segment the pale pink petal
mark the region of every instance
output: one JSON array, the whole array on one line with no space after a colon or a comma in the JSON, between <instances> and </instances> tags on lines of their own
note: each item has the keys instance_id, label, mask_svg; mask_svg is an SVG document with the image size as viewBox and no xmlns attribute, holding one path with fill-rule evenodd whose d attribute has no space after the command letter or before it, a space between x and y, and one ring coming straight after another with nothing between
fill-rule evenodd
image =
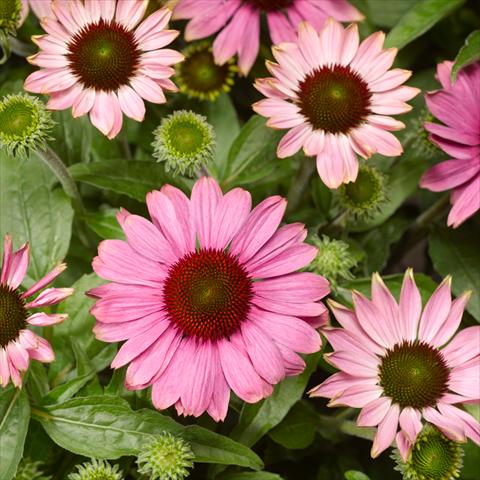
<instances>
[{"instance_id":1,"label":"pale pink petal","mask_svg":"<svg viewBox=\"0 0 480 480\"><path fill-rule=\"evenodd\" d=\"M404 462L407 462L409 456L412 448L412 444L411 444L406 436L403 432L404 431L399 431L396 436L395 438L397 447L399 451L401 457Z\"/></svg>"},{"instance_id":2,"label":"pale pink petal","mask_svg":"<svg viewBox=\"0 0 480 480\"><path fill-rule=\"evenodd\" d=\"M95 101L93 107L90 112L90 119L93 125L99 129L106 137L114 126L115 118L115 114L113 104L116 100L113 93L100 90L95 92Z\"/></svg>"},{"instance_id":3,"label":"pale pink petal","mask_svg":"<svg viewBox=\"0 0 480 480\"><path fill-rule=\"evenodd\" d=\"M399 326L403 340L414 341L417 337L418 322L422 311L422 302L420 294L415 282L412 269L408 269L405 273L400 294L399 311L399 317L400 319Z\"/></svg>"},{"instance_id":4,"label":"pale pink petal","mask_svg":"<svg viewBox=\"0 0 480 480\"><path fill-rule=\"evenodd\" d=\"M17 251L12 254L8 275L5 281L6 285L13 289L17 289L22 282L26 274L28 268L29 262L29 244L25 243Z\"/></svg>"},{"instance_id":5,"label":"pale pink petal","mask_svg":"<svg viewBox=\"0 0 480 480\"><path fill-rule=\"evenodd\" d=\"M312 131L310 125L300 125L290 130L281 140L278 145L277 150L277 156L280 158L285 158L293 155L299 151L303 145L305 141Z\"/></svg>"},{"instance_id":6,"label":"pale pink petal","mask_svg":"<svg viewBox=\"0 0 480 480\"><path fill-rule=\"evenodd\" d=\"M411 443L414 443L418 434L422 429L421 412L411 407L406 407L401 411L399 419L400 427Z\"/></svg>"},{"instance_id":7,"label":"pale pink petal","mask_svg":"<svg viewBox=\"0 0 480 480\"><path fill-rule=\"evenodd\" d=\"M335 351L335 352L324 355L325 360L340 370L344 371L348 374L363 377L372 378L378 376L378 361L376 357L365 355L359 358L358 353L354 352L340 351Z\"/></svg>"},{"instance_id":8,"label":"pale pink petal","mask_svg":"<svg viewBox=\"0 0 480 480\"><path fill-rule=\"evenodd\" d=\"M37 341L38 343L36 348L29 350L29 355L31 359L34 359L44 363L48 363L52 362L55 358L55 354L49 342L42 338L37 336Z\"/></svg>"},{"instance_id":9,"label":"pale pink petal","mask_svg":"<svg viewBox=\"0 0 480 480\"><path fill-rule=\"evenodd\" d=\"M410 70L397 69L393 69L386 72L381 76L373 81L369 82L369 87L370 91L375 92L382 92L393 89L398 87L407 81L411 77L412 73Z\"/></svg>"},{"instance_id":10,"label":"pale pink petal","mask_svg":"<svg viewBox=\"0 0 480 480\"><path fill-rule=\"evenodd\" d=\"M363 385L353 386L348 388L340 395L331 400L328 405L330 407L346 406L356 408L360 408L364 407L371 402L379 398L383 390L377 385L367 384Z\"/></svg>"},{"instance_id":11,"label":"pale pink petal","mask_svg":"<svg viewBox=\"0 0 480 480\"><path fill-rule=\"evenodd\" d=\"M325 26L320 33L320 47L323 51L324 61L327 65L332 66L339 63L342 56L342 52L341 49L343 41L343 34L344 30L342 25L331 17L325 22Z\"/></svg>"},{"instance_id":12,"label":"pale pink petal","mask_svg":"<svg viewBox=\"0 0 480 480\"><path fill-rule=\"evenodd\" d=\"M143 121L145 114L145 107L144 103L142 99L132 88L127 85L124 85L118 90L117 94L120 106L123 112L129 117L140 122Z\"/></svg>"},{"instance_id":13,"label":"pale pink petal","mask_svg":"<svg viewBox=\"0 0 480 480\"><path fill-rule=\"evenodd\" d=\"M140 75L138 75L130 80L131 87L143 98L153 103L165 103L166 99L162 89L155 81L148 77Z\"/></svg>"},{"instance_id":14,"label":"pale pink petal","mask_svg":"<svg viewBox=\"0 0 480 480\"><path fill-rule=\"evenodd\" d=\"M349 375L344 372L340 372L334 374L331 376L321 384L315 387L308 392L311 397L320 397L333 398L343 393L348 388L355 385L365 385L369 380L361 377L356 377Z\"/></svg>"},{"instance_id":15,"label":"pale pink petal","mask_svg":"<svg viewBox=\"0 0 480 480\"><path fill-rule=\"evenodd\" d=\"M420 340L429 343L435 336L446 320L451 308L451 277L447 276L437 288L430 298L425 307L420 320L419 331L418 335Z\"/></svg>"},{"instance_id":16,"label":"pale pink petal","mask_svg":"<svg viewBox=\"0 0 480 480\"><path fill-rule=\"evenodd\" d=\"M372 458L376 458L391 445L397 432L400 409L398 405L394 403L390 408L386 415L379 425L372 445L371 454Z\"/></svg>"},{"instance_id":17,"label":"pale pink petal","mask_svg":"<svg viewBox=\"0 0 480 480\"><path fill-rule=\"evenodd\" d=\"M133 29L144 16L149 2L146 0L135 1L129 0L118 0L116 9L115 20L119 23L123 25L129 30Z\"/></svg>"},{"instance_id":18,"label":"pale pink petal","mask_svg":"<svg viewBox=\"0 0 480 480\"><path fill-rule=\"evenodd\" d=\"M7 355L15 368L20 371L24 371L27 370L29 363L29 356L27 350L23 348L21 344L16 341L11 341L6 345Z\"/></svg>"},{"instance_id":19,"label":"pale pink petal","mask_svg":"<svg viewBox=\"0 0 480 480\"><path fill-rule=\"evenodd\" d=\"M325 132L322 130L313 130L304 142L304 146L303 147L305 155L310 156L317 156L323 150L325 142Z\"/></svg>"},{"instance_id":20,"label":"pale pink petal","mask_svg":"<svg viewBox=\"0 0 480 480\"><path fill-rule=\"evenodd\" d=\"M100 8L100 12L101 18L105 19L103 20L109 21L113 19L115 11L116 5L116 0L99 0Z\"/></svg>"},{"instance_id":21,"label":"pale pink petal","mask_svg":"<svg viewBox=\"0 0 480 480\"><path fill-rule=\"evenodd\" d=\"M218 349L213 350L212 368L214 368L214 383L211 401L207 409L208 414L216 421L223 421L227 415L230 396L230 389L224 376L219 357Z\"/></svg>"},{"instance_id":22,"label":"pale pink petal","mask_svg":"<svg viewBox=\"0 0 480 480\"><path fill-rule=\"evenodd\" d=\"M450 368L459 366L473 358L479 353L480 337L480 326L472 326L464 329L459 332L446 347L441 350L442 354Z\"/></svg>"},{"instance_id":23,"label":"pale pink petal","mask_svg":"<svg viewBox=\"0 0 480 480\"><path fill-rule=\"evenodd\" d=\"M4 238L4 244L2 262L2 267L0 273L0 284L6 284L9 275L13 253L12 244L12 238L10 235L6 234Z\"/></svg>"},{"instance_id":24,"label":"pale pink petal","mask_svg":"<svg viewBox=\"0 0 480 480\"><path fill-rule=\"evenodd\" d=\"M84 89L74 102L72 106L72 116L75 118L82 116L90 112L93 107L95 102L96 94L95 90L91 88L87 89Z\"/></svg>"},{"instance_id":25,"label":"pale pink petal","mask_svg":"<svg viewBox=\"0 0 480 480\"><path fill-rule=\"evenodd\" d=\"M476 443L478 446L480 443L480 424L477 419L463 410L459 408L449 405L440 402L438 407L441 413L451 418L455 422L460 421L463 425L466 436Z\"/></svg>"},{"instance_id":26,"label":"pale pink petal","mask_svg":"<svg viewBox=\"0 0 480 480\"><path fill-rule=\"evenodd\" d=\"M246 76L252 67L258 54L260 43L260 16L257 11L249 8L249 16L247 19L247 27L243 33L243 38L238 49L238 66L241 73Z\"/></svg>"},{"instance_id":27,"label":"pale pink petal","mask_svg":"<svg viewBox=\"0 0 480 480\"><path fill-rule=\"evenodd\" d=\"M51 9L51 0L28 0L28 3L32 9L32 10L38 19L41 19L45 17L52 17L53 15Z\"/></svg>"},{"instance_id":28,"label":"pale pink petal","mask_svg":"<svg viewBox=\"0 0 480 480\"><path fill-rule=\"evenodd\" d=\"M66 314L46 314L42 312L34 314L27 318L27 322L31 325L38 326L49 326L57 324L62 322L69 316Z\"/></svg>"},{"instance_id":29,"label":"pale pink petal","mask_svg":"<svg viewBox=\"0 0 480 480\"><path fill-rule=\"evenodd\" d=\"M37 308L56 304L60 302L69 296L73 294L74 289L70 288L48 288L41 293L32 301L26 304L26 308Z\"/></svg>"},{"instance_id":30,"label":"pale pink petal","mask_svg":"<svg viewBox=\"0 0 480 480\"><path fill-rule=\"evenodd\" d=\"M466 439L464 426L456 419L452 419L440 413L435 409L430 407L428 407L423 410L423 416L426 420L434 425L440 429L446 436L454 441L459 442L464 442Z\"/></svg>"},{"instance_id":31,"label":"pale pink petal","mask_svg":"<svg viewBox=\"0 0 480 480\"><path fill-rule=\"evenodd\" d=\"M340 141L338 136L327 133L325 136L325 142L323 150L317 155L317 169L320 177L327 187L334 189L338 188L341 184L345 182L347 177L346 164L345 160L339 154L339 145Z\"/></svg>"},{"instance_id":32,"label":"pale pink petal","mask_svg":"<svg viewBox=\"0 0 480 480\"><path fill-rule=\"evenodd\" d=\"M357 425L363 427L373 427L377 426L381 422L382 422L386 415L389 411L391 406L391 399L387 397L381 397L371 401L363 407L357 419Z\"/></svg>"},{"instance_id":33,"label":"pale pink petal","mask_svg":"<svg viewBox=\"0 0 480 480\"><path fill-rule=\"evenodd\" d=\"M480 174L478 176L462 187L453 193L458 195L455 198L453 207L450 212L447 221L447 225L456 228L480 209Z\"/></svg>"},{"instance_id":34,"label":"pale pink petal","mask_svg":"<svg viewBox=\"0 0 480 480\"><path fill-rule=\"evenodd\" d=\"M306 62L313 68L319 66L321 61L323 63L323 53L320 46L319 36L316 30L307 22L301 22L298 28L298 40L299 48Z\"/></svg>"}]
</instances>

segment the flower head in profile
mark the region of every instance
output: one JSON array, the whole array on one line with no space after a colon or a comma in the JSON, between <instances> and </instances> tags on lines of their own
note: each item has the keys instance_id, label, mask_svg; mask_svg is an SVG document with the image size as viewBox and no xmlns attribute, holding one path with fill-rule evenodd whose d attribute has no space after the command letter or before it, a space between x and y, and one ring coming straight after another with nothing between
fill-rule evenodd
<instances>
[{"instance_id":1,"label":"flower head in profile","mask_svg":"<svg viewBox=\"0 0 480 480\"><path fill-rule=\"evenodd\" d=\"M451 81L451 72L453 63L447 61L437 65L437 77L441 84L442 89L426 94L425 99L430 112L443 123L426 122L425 127L430 134L430 140L452 158L436 165L426 172L420 180L420 186L436 192L447 190L452 190L450 200L452 206L448 218L448 225L456 228L480 209L480 111L478 107L480 102L480 61L461 69L455 82Z\"/></svg>"},{"instance_id":2,"label":"flower head in profile","mask_svg":"<svg viewBox=\"0 0 480 480\"><path fill-rule=\"evenodd\" d=\"M110 139L118 134L122 126L123 114L137 121L142 121L145 114L144 100L156 103L165 103L164 89L176 91L176 87L170 78L175 72L172 66L184 58L178 51L163 48L176 38L178 31L165 29L172 12L167 8L158 10L140 23L144 15L148 2L141 0L122 1L94 0L83 3L79 0L52 0L52 16L41 19L41 24L47 34L33 38L41 51L29 58L29 62L41 68L25 80L25 90L51 95L46 107L56 110L71 108L74 118L89 113L91 123Z\"/></svg>"},{"instance_id":3,"label":"flower head in profile","mask_svg":"<svg viewBox=\"0 0 480 480\"><path fill-rule=\"evenodd\" d=\"M164 119L154 132L153 155L159 162L164 162L166 171L172 171L174 175L181 174L191 176L212 161L215 144L215 132L204 116L197 114L192 111L178 110Z\"/></svg>"},{"instance_id":4,"label":"flower head in profile","mask_svg":"<svg viewBox=\"0 0 480 480\"><path fill-rule=\"evenodd\" d=\"M307 272L296 272L315 258L317 248L303 243L307 232L301 223L280 226L287 202L279 196L268 197L251 211L251 194L239 187L224 194L214 179L204 177L195 183L190 198L173 186L167 185L146 195L151 221L123 210L117 216L128 241L105 240L100 245L92 267L99 276L112 282L90 290L90 295L99 298L91 311L97 320L94 331L98 339L109 342L126 341L111 364L115 369L129 364L126 374L126 387L133 390L152 386L152 400L155 407L162 410L174 404L179 414L199 416L206 411L216 422L226 417L231 389L246 402L254 403L271 394L273 387L287 375L298 375L306 366L299 354L319 351L321 343L316 327L325 322L326 308L319 300L329 293L328 283L323 277Z\"/></svg>"},{"instance_id":5,"label":"flower head in profile","mask_svg":"<svg viewBox=\"0 0 480 480\"><path fill-rule=\"evenodd\" d=\"M189 476L189 471L193 466L194 455L189 444L181 437L175 436L168 432L164 432L150 443L143 445L137 458L138 472L146 476L151 480L182 480Z\"/></svg>"},{"instance_id":6,"label":"flower head in profile","mask_svg":"<svg viewBox=\"0 0 480 480\"><path fill-rule=\"evenodd\" d=\"M242 74L247 75L255 61L258 54L260 43L260 25L263 14L265 14L272 42L276 44L285 41L294 41L296 37L296 29L300 21L308 19L318 30L322 26L326 18L331 16L339 21L357 21L363 19L363 15L346 0L323 0L319 2L313 2L309 0L179 0L174 9L174 19L190 19L185 31L185 38L189 41L207 37L219 32L213 44L213 52L216 63L222 65L238 53L238 64Z\"/></svg>"},{"instance_id":7,"label":"flower head in profile","mask_svg":"<svg viewBox=\"0 0 480 480\"><path fill-rule=\"evenodd\" d=\"M88 462L76 466L77 471L70 474L69 473L68 480L123 480L124 476L118 465L113 466L108 462L104 460L98 460L93 458Z\"/></svg>"},{"instance_id":8,"label":"flower head in profile","mask_svg":"<svg viewBox=\"0 0 480 480\"><path fill-rule=\"evenodd\" d=\"M4 148L9 154L17 156L25 156L29 150L44 149L46 141L50 139L50 132L54 124L51 114L45 107L44 103L37 98L27 94L11 94L0 99L0 147Z\"/></svg>"},{"instance_id":9,"label":"flower head in profile","mask_svg":"<svg viewBox=\"0 0 480 480\"><path fill-rule=\"evenodd\" d=\"M35 298L28 302L28 298L34 295L47 286L65 269L65 264L59 265L25 291L21 290L20 286L26 274L29 262L29 245L24 243L17 251L13 251L11 237L7 235L4 240L3 259L0 277L0 385L6 387L10 380L17 387L21 387L22 381L21 374L27 370L31 359L43 362L51 362L54 358L54 352L48 342L27 327L32 326L50 326L63 321L68 316L64 314L49 314L30 310L55 305L74 292L71 288L48 288L44 290Z\"/></svg>"},{"instance_id":10,"label":"flower head in profile","mask_svg":"<svg viewBox=\"0 0 480 480\"><path fill-rule=\"evenodd\" d=\"M310 395L331 398L329 406L344 405L362 409L357 420L359 426L378 427L372 449L372 457L376 457L396 439L397 447L405 460L422 429L422 418L434 425L447 437L460 443L469 438L480 444L480 423L456 404L479 401L478 379L480 375L480 326L468 327L455 334L460 324L464 308L470 296L468 291L452 302L450 288L451 280L448 276L434 292L422 312L422 301L411 270L406 271L398 304L377 273L372 278L372 301L354 290L353 295L353 311L335 302L330 303L333 313L342 328L325 327L324 333L335 352L326 355L326 359L340 371L312 390Z\"/></svg>"},{"instance_id":11,"label":"flower head in profile","mask_svg":"<svg viewBox=\"0 0 480 480\"><path fill-rule=\"evenodd\" d=\"M346 29L333 19L329 19L319 34L307 21L300 23L297 42L279 44L272 49L277 63L267 61L267 67L273 77L258 79L255 86L266 98L253 105L254 111L268 118L267 125L276 129L290 129L278 144L277 155L281 158L291 156L302 148L307 156L316 156L317 169L321 179L330 188L337 188L343 183L355 181L359 167L357 155L367 159L376 152L388 156L399 156L403 151L400 142L390 131L402 129L405 125L389 115L407 112L412 109L406 102L418 94L419 89L402 85L411 75L410 71L391 68L397 52L395 48L383 49L385 35L381 32L374 33L360 43L357 25L352 24Z\"/></svg>"}]
</instances>

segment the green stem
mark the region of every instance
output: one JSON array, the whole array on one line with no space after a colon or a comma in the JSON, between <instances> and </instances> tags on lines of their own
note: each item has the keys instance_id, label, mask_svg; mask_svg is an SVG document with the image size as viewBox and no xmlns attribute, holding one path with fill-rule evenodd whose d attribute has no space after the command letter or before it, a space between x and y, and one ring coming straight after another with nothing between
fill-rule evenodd
<instances>
[{"instance_id":1,"label":"green stem","mask_svg":"<svg viewBox=\"0 0 480 480\"><path fill-rule=\"evenodd\" d=\"M301 158L301 164L296 177L293 182L287 195L288 205L288 211L294 211L298 206L304 193L307 190L310 179L315 169L315 161L307 157Z\"/></svg>"},{"instance_id":2,"label":"green stem","mask_svg":"<svg viewBox=\"0 0 480 480\"><path fill-rule=\"evenodd\" d=\"M84 209L78 188L74 180L63 162L57 154L47 145L45 150L37 149L37 153L40 157L55 175L61 184L65 192L72 200L73 205L76 211L81 214L84 214Z\"/></svg>"}]
</instances>

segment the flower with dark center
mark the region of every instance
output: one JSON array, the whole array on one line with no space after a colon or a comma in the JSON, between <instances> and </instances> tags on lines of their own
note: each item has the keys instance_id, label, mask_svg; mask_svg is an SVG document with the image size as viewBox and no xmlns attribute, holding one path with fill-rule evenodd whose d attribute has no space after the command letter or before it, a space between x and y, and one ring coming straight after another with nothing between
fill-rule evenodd
<instances>
[{"instance_id":1,"label":"flower with dark center","mask_svg":"<svg viewBox=\"0 0 480 480\"><path fill-rule=\"evenodd\" d=\"M324 327L324 333L335 351L326 355L326 359L340 371L312 390L310 395L331 398L329 406L343 405L362 409L357 420L359 427L378 427L372 447L372 457L376 457L395 440L402 458L406 460L422 429L422 419L434 425L450 440L463 443L467 437L478 443L480 424L475 418L453 404L466 402L475 403L480 400L477 385L480 349L480 326L468 327L455 335L471 292L466 292L452 302L451 295L451 280L448 276L437 288L422 310L422 301L411 270L406 271L398 303L377 273L372 278L372 301L354 290L353 295L354 311L334 302L329 302L333 313L342 328Z\"/></svg>"},{"instance_id":2,"label":"flower with dark center","mask_svg":"<svg viewBox=\"0 0 480 480\"><path fill-rule=\"evenodd\" d=\"M355 181L347 184L343 184L339 187L338 192L339 202L342 208L356 219L361 219L370 217L380 210L387 197L387 187L385 177L377 168L369 165L360 165L358 174Z\"/></svg>"},{"instance_id":3,"label":"flower with dark center","mask_svg":"<svg viewBox=\"0 0 480 480\"><path fill-rule=\"evenodd\" d=\"M242 0L238 1L222 0L179 0L174 7L174 19L190 19L185 30L185 40L190 41L208 37L218 32L213 44L213 55L217 64L223 65L238 54L238 63L240 71L243 75L247 75L254 63L259 50L261 19L265 14L271 40L274 44L295 41L296 37L296 31L299 21L309 19L318 30L322 27L327 17L332 17L340 21L360 21L364 16L346 0L328 0L316 1L292 0Z\"/></svg>"},{"instance_id":4,"label":"flower with dark center","mask_svg":"<svg viewBox=\"0 0 480 480\"><path fill-rule=\"evenodd\" d=\"M463 450L461 444L450 439L444 435L436 428L427 424L417 438L408 453L406 458L402 458L401 452L394 452L392 458L396 461L397 465L395 469L402 473L404 480L455 480L459 477L462 465Z\"/></svg>"},{"instance_id":5,"label":"flower with dark center","mask_svg":"<svg viewBox=\"0 0 480 480\"><path fill-rule=\"evenodd\" d=\"M165 162L166 171L172 171L174 175L185 174L191 177L203 167L207 166L213 158L213 154L215 146L215 134L212 126L208 123L206 118L191 111L179 110L163 119L161 125L154 131L153 156L160 162Z\"/></svg>"},{"instance_id":6,"label":"flower with dark center","mask_svg":"<svg viewBox=\"0 0 480 480\"><path fill-rule=\"evenodd\" d=\"M26 301L29 297L37 293L54 280L65 268L64 264L59 265L41 279L33 284L27 291L21 291L20 286L26 273L29 261L29 249L28 244L24 244L19 250L13 252L11 236L6 235L4 242L2 267L0 273L0 385L6 387L11 379L15 386L20 387L22 383L21 375L28 369L30 358L43 362L51 362L54 358L53 350L48 342L27 327L31 326L48 326L56 324L64 320L68 316L64 314L29 313L31 309L54 305L73 293L73 289L61 288L49 288L40 293L34 300Z\"/></svg>"},{"instance_id":7,"label":"flower with dark center","mask_svg":"<svg viewBox=\"0 0 480 480\"><path fill-rule=\"evenodd\" d=\"M304 243L306 232L301 223L279 227L287 202L279 196L269 197L251 210L251 194L238 187L224 194L213 178L203 177L195 183L190 198L170 184L147 195L147 204L152 222L122 210L117 217L128 241L110 240L102 242L92 266L98 275L113 282L91 290L89 294L99 299L91 310L97 321L94 330L98 339L110 342L126 340L112 363L113 369L129 364L126 374L126 386L130 389L142 389L152 385L152 402L160 410L175 404L178 414L198 416L205 412L218 422L226 417L231 389L243 400L253 403L271 394L273 386L286 376L299 374L306 365L298 353L310 353L320 349L320 338L315 328L326 321L326 309L320 301L329 291L328 282L322 277L309 272L297 272L315 257L317 249Z\"/></svg>"},{"instance_id":8,"label":"flower with dark center","mask_svg":"<svg viewBox=\"0 0 480 480\"><path fill-rule=\"evenodd\" d=\"M45 147L46 141L50 139L50 132L54 124L50 112L46 110L45 105L38 99L30 95L24 94L16 94L12 95L8 95L0 99L0 147L5 148L9 154L24 157L29 151Z\"/></svg>"},{"instance_id":9,"label":"flower with dark center","mask_svg":"<svg viewBox=\"0 0 480 480\"><path fill-rule=\"evenodd\" d=\"M306 156L316 156L318 173L323 182L330 188L337 188L343 183L353 182L357 178L359 166L357 155L368 158L376 152L386 156L397 156L403 152L400 142L390 131L402 129L406 126L389 115L407 112L412 109L406 102L419 93L418 89L402 85L412 75L409 71L397 69L390 70L397 52L395 48L383 49L384 35L381 31L374 33L360 43L357 25L352 24L347 29L331 18L320 32L307 22L301 23L298 29L298 40L273 47L272 51L277 63L266 61L272 77L257 80L255 86L266 98L254 104L253 108L258 114L268 117L267 126L278 129L290 129L277 146L277 155L281 158L292 156L302 148Z\"/></svg>"},{"instance_id":10,"label":"flower with dark center","mask_svg":"<svg viewBox=\"0 0 480 480\"><path fill-rule=\"evenodd\" d=\"M138 472L146 476L151 480L182 480L189 476L193 463L194 455L190 445L181 437L175 436L168 432L163 432L152 441L142 446L137 460L138 468Z\"/></svg>"},{"instance_id":11,"label":"flower with dark center","mask_svg":"<svg viewBox=\"0 0 480 480\"><path fill-rule=\"evenodd\" d=\"M212 52L212 45L208 42L201 42L187 46L182 52L185 58L184 62L177 65L175 79L179 85L180 91L192 98L196 98L213 101L223 92L229 92L234 83L234 79L237 69L232 58L223 65L215 64Z\"/></svg>"},{"instance_id":12,"label":"flower with dark center","mask_svg":"<svg viewBox=\"0 0 480 480\"><path fill-rule=\"evenodd\" d=\"M73 0L68 2L53 2L51 16L42 19L41 24L48 34L32 38L40 48L40 52L30 57L29 62L42 68L32 74L25 80L25 89L32 92L50 94L50 99L46 107L56 110L71 108L74 118L89 113L91 122L109 138L114 138L121 130L123 114L138 121L142 121L145 114L144 100L156 103L165 103L164 90L177 91L176 85L169 79L174 73L173 65L183 60L183 56L178 52L163 48L173 41L179 33L174 30L165 30L172 12L167 8L160 9L142 21L149 2L138 0L119 2L83 2L79 0Z\"/></svg>"}]
</instances>

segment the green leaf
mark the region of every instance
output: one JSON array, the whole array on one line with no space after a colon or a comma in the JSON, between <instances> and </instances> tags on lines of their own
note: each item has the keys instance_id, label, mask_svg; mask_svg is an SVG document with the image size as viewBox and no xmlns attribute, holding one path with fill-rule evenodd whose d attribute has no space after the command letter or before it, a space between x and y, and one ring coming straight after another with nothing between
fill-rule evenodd
<instances>
[{"instance_id":1,"label":"green leaf","mask_svg":"<svg viewBox=\"0 0 480 480\"><path fill-rule=\"evenodd\" d=\"M476 30L469 35L465 41L465 44L461 48L455 59L455 62L452 68L451 77L454 82L460 69L470 64L475 62L480 59L480 30Z\"/></svg>"},{"instance_id":2,"label":"green leaf","mask_svg":"<svg viewBox=\"0 0 480 480\"><path fill-rule=\"evenodd\" d=\"M392 28L405 13L409 9L416 4L418 0L366 0L366 8L365 15L369 21L378 26Z\"/></svg>"},{"instance_id":3,"label":"green leaf","mask_svg":"<svg viewBox=\"0 0 480 480\"><path fill-rule=\"evenodd\" d=\"M55 181L53 174L35 154L28 159L21 160L7 156L4 151L0 151L0 237L2 242L5 233L10 233L13 237L15 247L28 240L31 248L31 259L26 283L30 284L39 279L47 273L65 257L69 247L72 227L73 211L69 200L62 190L52 188Z\"/></svg>"},{"instance_id":4,"label":"green leaf","mask_svg":"<svg viewBox=\"0 0 480 480\"><path fill-rule=\"evenodd\" d=\"M265 126L265 119L257 115L253 115L243 127L240 133L233 143L230 149L226 165L222 175L219 179L223 185L228 187L237 186L245 184L251 184L264 178L275 172L279 167L279 161L276 155L276 148L283 132L279 132Z\"/></svg>"},{"instance_id":5,"label":"green leaf","mask_svg":"<svg viewBox=\"0 0 480 480\"><path fill-rule=\"evenodd\" d=\"M459 229L443 228L434 230L429 239L429 253L436 271L443 276L450 274L452 275L452 289L454 294L458 296L466 290L473 290L473 294L465 309L480 323L480 252L478 240L480 233L479 229L469 225L465 225Z\"/></svg>"},{"instance_id":6,"label":"green leaf","mask_svg":"<svg viewBox=\"0 0 480 480\"><path fill-rule=\"evenodd\" d=\"M252 446L269 431L280 423L285 417L294 404L302 397L309 378L315 369L319 358L319 354L314 354L309 356L306 360L307 366L302 374L294 377L289 377L276 386L272 395L261 402L254 404L245 404L240 417L239 422L232 431L230 437L248 446Z\"/></svg>"},{"instance_id":7,"label":"green leaf","mask_svg":"<svg viewBox=\"0 0 480 480\"><path fill-rule=\"evenodd\" d=\"M371 278L360 278L347 282L337 290L341 300L351 304L352 300L351 296L352 290L356 290L370 298L371 290ZM415 273L414 275L416 283L421 295L423 304L425 304L437 286L437 284L427 275L420 273ZM404 276L403 274L395 274L393 275L382 276L383 280L394 296L398 300Z\"/></svg>"},{"instance_id":8,"label":"green leaf","mask_svg":"<svg viewBox=\"0 0 480 480\"><path fill-rule=\"evenodd\" d=\"M466 0L421 0L402 16L400 20L390 32L387 37L385 43L385 48L393 47L402 48L423 34L430 29L437 23L455 10L463 4Z\"/></svg>"},{"instance_id":9,"label":"green leaf","mask_svg":"<svg viewBox=\"0 0 480 480\"><path fill-rule=\"evenodd\" d=\"M221 477L221 480L283 480L283 477L277 474L266 472L242 472L238 473L231 473Z\"/></svg>"},{"instance_id":10,"label":"green leaf","mask_svg":"<svg viewBox=\"0 0 480 480\"><path fill-rule=\"evenodd\" d=\"M164 431L179 434L191 444L197 462L214 463L229 465L237 465L261 470L263 464L260 458L248 448L228 438L197 426L184 426L155 411L144 409L133 412L127 402L112 396L90 396L92 397L77 398L61 404L42 407L32 410L34 417L41 422L47 433L58 445L76 454L99 458L115 459L125 455L136 455L143 443L152 440L154 436Z\"/></svg>"},{"instance_id":11,"label":"green leaf","mask_svg":"<svg viewBox=\"0 0 480 480\"><path fill-rule=\"evenodd\" d=\"M84 218L87 224L97 235L103 239L125 239L125 235L116 218L117 209L109 209L107 210L101 210L97 212L89 212L85 214Z\"/></svg>"},{"instance_id":12,"label":"green leaf","mask_svg":"<svg viewBox=\"0 0 480 480\"><path fill-rule=\"evenodd\" d=\"M3 480L11 480L14 476L23 454L25 440L28 428L30 417L30 408L27 395L24 389L20 390L12 387L5 389L0 389L0 478Z\"/></svg>"},{"instance_id":13,"label":"green leaf","mask_svg":"<svg viewBox=\"0 0 480 480\"><path fill-rule=\"evenodd\" d=\"M317 424L317 414L311 405L306 402L300 402L294 405L282 422L269 432L269 436L276 442L288 449L302 449L306 448L314 441Z\"/></svg>"},{"instance_id":14,"label":"green leaf","mask_svg":"<svg viewBox=\"0 0 480 480\"><path fill-rule=\"evenodd\" d=\"M344 475L346 480L370 480L370 478L365 474L359 471L352 470L348 470Z\"/></svg>"},{"instance_id":15,"label":"green leaf","mask_svg":"<svg viewBox=\"0 0 480 480\"><path fill-rule=\"evenodd\" d=\"M117 159L112 159L93 162L88 164L76 164L71 166L69 170L73 177L78 181L118 193L126 195L141 202L145 202L146 194L151 191L159 189L165 184L170 183L182 188L188 187L188 182L177 179L174 182L171 177L167 176L162 165L154 162Z\"/></svg>"}]
</instances>

